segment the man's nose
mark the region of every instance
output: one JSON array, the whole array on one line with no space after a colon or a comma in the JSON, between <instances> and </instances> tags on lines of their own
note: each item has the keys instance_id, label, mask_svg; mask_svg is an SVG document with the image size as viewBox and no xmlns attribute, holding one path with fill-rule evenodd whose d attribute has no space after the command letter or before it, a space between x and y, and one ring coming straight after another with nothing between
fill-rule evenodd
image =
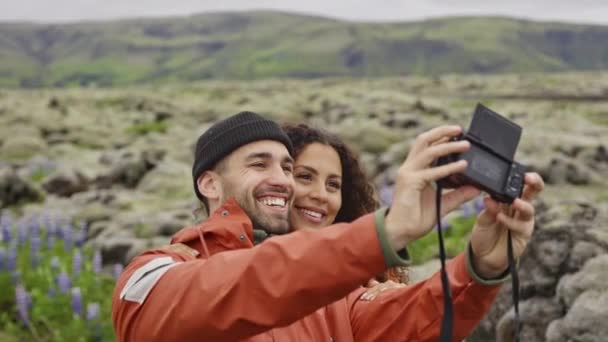
<instances>
[{"instance_id":1,"label":"man's nose","mask_svg":"<svg viewBox=\"0 0 608 342\"><path fill-rule=\"evenodd\" d=\"M290 173L286 173L282 165L272 168L271 174L268 180L268 183L275 186L279 186L287 188L291 191L293 190L294 182L293 177Z\"/></svg>"}]
</instances>

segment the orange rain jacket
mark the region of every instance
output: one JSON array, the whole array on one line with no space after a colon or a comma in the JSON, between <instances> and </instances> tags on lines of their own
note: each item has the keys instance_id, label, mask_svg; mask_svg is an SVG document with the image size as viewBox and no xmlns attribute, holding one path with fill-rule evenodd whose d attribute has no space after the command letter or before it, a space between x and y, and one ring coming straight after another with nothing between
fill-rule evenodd
<instances>
[{"instance_id":1,"label":"orange rain jacket","mask_svg":"<svg viewBox=\"0 0 608 342\"><path fill-rule=\"evenodd\" d=\"M169 246L145 252L132 260L119 279L113 296L112 315L117 341L339 341L437 341L439 336L443 307L443 296L439 273L420 283L384 292L372 301L357 300L367 290L360 285L387 268L375 226L384 224L384 215L366 215L349 224L336 224L320 230L301 230L268 239L254 247L251 221L234 200L230 200L199 225L183 229L174 236ZM467 269L465 253L448 262L447 267L454 303L454 340L461 340L468 335L489 309L500 287L496 285L484 285L473 280Z\"/></svg>"}]
</instances>

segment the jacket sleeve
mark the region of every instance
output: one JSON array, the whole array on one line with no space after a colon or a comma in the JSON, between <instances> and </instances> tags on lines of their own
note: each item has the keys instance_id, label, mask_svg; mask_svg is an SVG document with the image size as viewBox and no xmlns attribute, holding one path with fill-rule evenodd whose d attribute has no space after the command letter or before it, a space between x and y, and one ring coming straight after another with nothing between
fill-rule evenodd
<instances>
[{"instance_id":1,"label":"jacket sleeve","mask_svg":"<svg viewBox=\"0 0 608 342\"><path fill-rule=\"evenodd\" d=\"M232 341L244 339L261 333L275 327L287 325L345 296L373 275L382 272L386 267L375 227L373 213L348 224L337 224L321 230L303 230L270 239L255 247L221 252L204 259L182 260L176 255L171 255L169 269L164 268L161 262L149 266L159 255L144 254L133 261L120 278L113 296L113 322L118 341L187 341L194 340L217 341ZM123 294L125 287L143 287L133 275L138 272L147 278L158 273L160 268L165 270L150 289ZM161 256L167 262L166 254Z\"/></svg>"},{"instance_id":2,"label":"jacket sleeve","mask_svg":"<svg viewBox=\"0 0 608 342\"><path fill-rule=\"evenodd\" d=\"M443 295L440 272L436 272L432 277L422 282L382 293L372 301L362 301L358 299L367 289L360 289L355 291L348 296L351 323L356 341L438 341L440 333L443 310ZM446 269L450 282L453 300L454 318L454 341L461 341L469 335L489 310L500 288L499 284L503 282L505 278L484 282L476 275L470 264L470 249L461 254L446 263Z\"/></svg>"}]
</instances>

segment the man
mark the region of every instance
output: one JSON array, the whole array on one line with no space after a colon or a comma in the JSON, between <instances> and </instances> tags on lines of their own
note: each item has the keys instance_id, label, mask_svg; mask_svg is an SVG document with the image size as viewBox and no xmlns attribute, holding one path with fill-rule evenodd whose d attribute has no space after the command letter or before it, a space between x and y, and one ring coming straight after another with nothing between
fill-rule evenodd
<instances>
[{"instance_id":1,"label":"man","mask_svg":"<svg viewBox=\"0 0 608 342\"><path fill-rule=\"evenodd\" d=\"M398 173L392 207L362 217L349 224L338 224L319 230L289 230L288 213L293 194L291 143L275 123L250 112L243 112L215 124L200 137L196 146L193 179L196 194L211 214L204 223L178 231L169 246L146 252L134 259L119 279L114 293L112 316L118 341L426 341L438 339L443 308L441 282L438 274L421 283L385 292L373 301L359 300L364 291L359 285L388 267L407 264L396 252L431 231L435 221L433 181L448 175L461 172L467 167L465 161L432 168L431 163L442 155L468 150L468 142L444 142L460 132L460 128L448 126L436 128L419 136ZM528 174L524 195L511 206L518 213L513 217L504 215L496 202L486 200L487 208L474 227L468 251L450 261L447 266L454 304L454 339L461 339L469 334L490 307L504 279L508 264L505 237L508 228L512 231L515 257L520 256L532 233L534 222L534 210L529 201L543 188L542 180L535 174ZM479 191L471 187L464 187L443 195L442 208L445 214L478 195ZM270 237L259 243L254 242L254 233Z\"/></svg>"}]
</instances>

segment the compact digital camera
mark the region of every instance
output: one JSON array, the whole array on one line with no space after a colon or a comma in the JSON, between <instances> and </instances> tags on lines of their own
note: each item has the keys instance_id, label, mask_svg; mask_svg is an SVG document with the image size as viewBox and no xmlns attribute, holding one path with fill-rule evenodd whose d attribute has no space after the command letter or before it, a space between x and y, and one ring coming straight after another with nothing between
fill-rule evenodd
<instances>
[{"instance_id":1,"label":"compact digital camera","mask_svg":"<svg viewBox=\"0 0 608 342\"><path fill-rule=\"evenodd\" d=\"M471 148L463 153L449 155L438 159L434 164L437 166L464 159L469 163L464 173L452 175L439 180L438 184L444 188L455 188L465 185L472 185L487 193L498 202L511 203L522 194L524 183L525 167L513 159L521 136L522 128L499 114L478 103L468 130L452 140L469 140Z\"/></svg>"}]
</instances>

